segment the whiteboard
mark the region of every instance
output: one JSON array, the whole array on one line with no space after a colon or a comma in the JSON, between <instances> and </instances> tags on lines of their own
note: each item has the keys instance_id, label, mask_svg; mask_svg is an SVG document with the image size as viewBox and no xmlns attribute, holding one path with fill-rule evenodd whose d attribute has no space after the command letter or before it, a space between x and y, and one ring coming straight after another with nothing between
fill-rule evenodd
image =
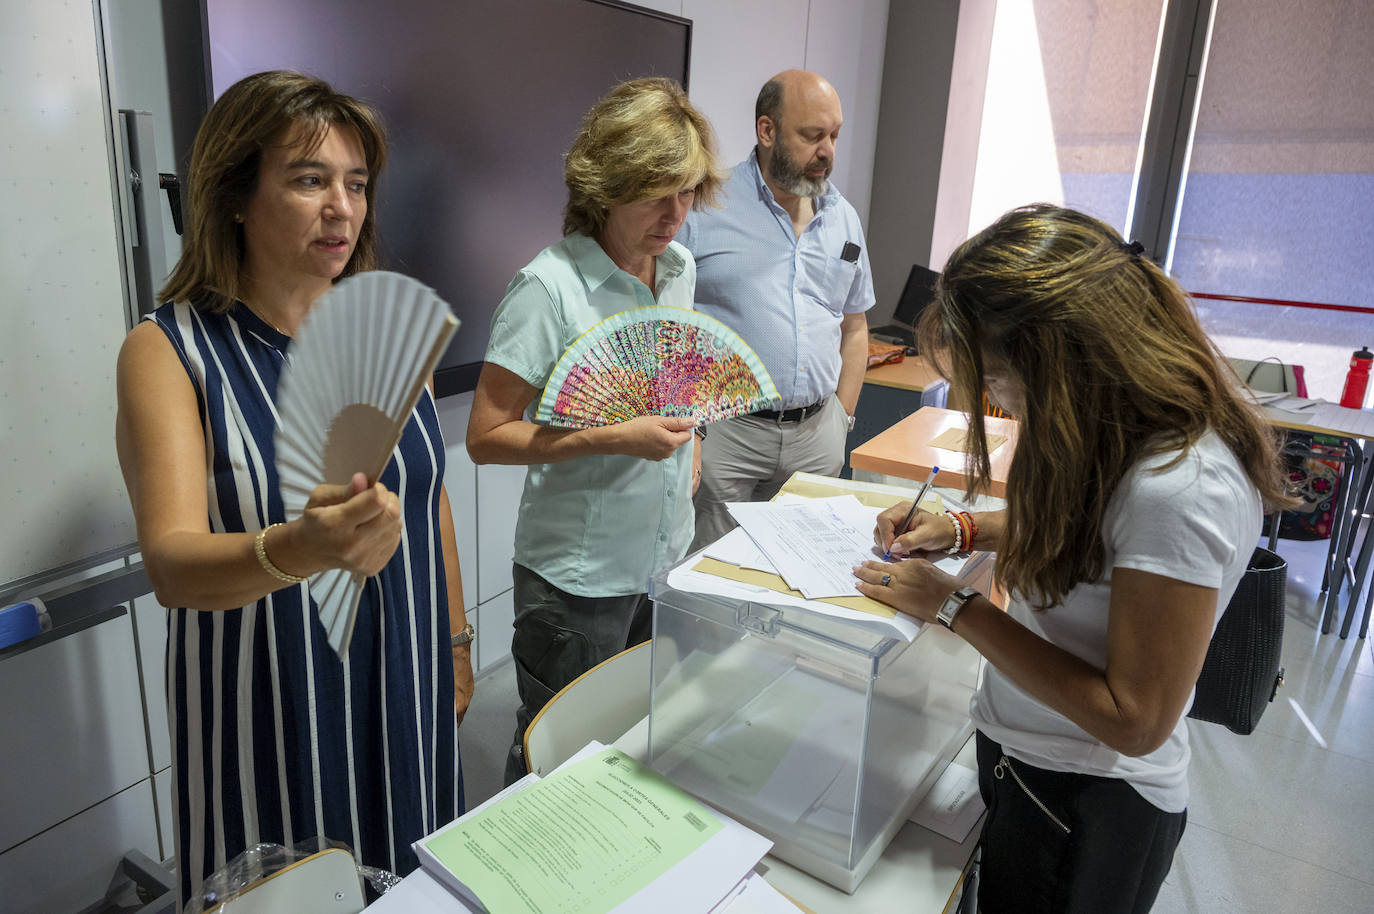
<instances>
[{"instance_id":1,"label":"whiteboard","mask_svg":"<svg viewBox=\"0 0 1374 914\"><path fill-rule=\"evenodd\" d=\"M134 543L136 534L114 447L115 361L126 330L124 297L94 8L91 2L46 3L0 0L0 110L6 123L0 146L0 306L4 312L0 344L0 462L6 482L0 486L0 585Z\"/></svg>"}]
</instances>

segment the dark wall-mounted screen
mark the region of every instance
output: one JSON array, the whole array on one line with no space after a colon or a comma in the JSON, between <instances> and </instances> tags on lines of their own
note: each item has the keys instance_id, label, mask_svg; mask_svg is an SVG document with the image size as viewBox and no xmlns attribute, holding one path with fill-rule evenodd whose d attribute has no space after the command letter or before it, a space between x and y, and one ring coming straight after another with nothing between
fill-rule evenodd
<instances>
[{"instance_id":1,"label":"dark wall-mounted screen","mask_svg":"<svg viewBox=\"0 0 1374 914\"><path fill-rule=\"evenodd\" d=\"M463 322L439 368L437 388L441 395L472 389L487 341L490 319L511 277L540 250L561 237L561 213L566 197L561 160L587 109L612 85L632 77L658 75L688 82L690 21L624 4L585 0L214 0L205 0L209 79L214 97L241 77L266 69L298 69L327 79L337 90L364 98L380 108L389 130L392 157L379 185L377 205L384 266L433 285Z\"/></svg>"}]
</instances>

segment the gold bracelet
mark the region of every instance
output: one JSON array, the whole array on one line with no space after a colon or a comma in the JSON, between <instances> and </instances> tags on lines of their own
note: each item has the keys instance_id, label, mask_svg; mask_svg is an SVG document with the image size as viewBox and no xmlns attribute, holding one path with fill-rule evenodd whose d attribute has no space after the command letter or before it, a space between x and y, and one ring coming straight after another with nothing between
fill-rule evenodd
<instances>
[{"instance_id":1,"label":"gold bracelet","mask_svg":"<svg viewBox=\"0 0 1374 914\"><path fill-rule=\"evenodd\" d=\"M269 558L266 551L265 541L267 533L276 526L280 526L280 523L273 523L257 533L254 542L254 550L257 558L262 567L273 577L283 582L291 584L298 584L307 580L309 576L299 576L286 573L276 566Z\"/></svg>"}]
</instances>

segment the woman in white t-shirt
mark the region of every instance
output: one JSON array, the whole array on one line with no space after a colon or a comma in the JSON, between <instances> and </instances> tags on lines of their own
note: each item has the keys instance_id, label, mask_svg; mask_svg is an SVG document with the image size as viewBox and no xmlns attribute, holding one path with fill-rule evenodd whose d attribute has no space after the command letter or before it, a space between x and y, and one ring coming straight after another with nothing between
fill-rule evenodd
<instances>
[{"instance_id":1,"label":"woman in white t-shirt","mask_svg":"<svg viewBox=\"0 0 1374 914\"><path fill-rule=\"evenodd\" d=\"M1007 479L1005 511L918 516L900 531L909 502L881 514L875 536L881 547L914 560L858 567L859 590L920 619L944 624L979 650L989 663L970 708L978 733L979 782L990 811L984 829L979 901L982 912L1146 912L1167 873L1186 820L1188 733L1183 719L1215 625L1238 583L1260 534L1263 502L1287 504L1274 438L1255 410L1241 399L1181 288L1106 224L1072 210L1041 204L1013 210L951 254L918 333L943 374L962 390L983 391L1020 421L1019 441ZM996 550L998 583L1010 594L1006 612L920 558L925 552ZM970 490L986 485L990 476L988 445L980 413L970 416Z\"/></svg>"}]
</instances>

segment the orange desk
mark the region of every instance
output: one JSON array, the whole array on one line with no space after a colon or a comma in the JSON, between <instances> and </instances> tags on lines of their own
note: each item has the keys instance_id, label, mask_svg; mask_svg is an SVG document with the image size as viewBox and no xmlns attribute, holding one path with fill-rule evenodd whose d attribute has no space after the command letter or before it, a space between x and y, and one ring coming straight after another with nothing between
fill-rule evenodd
<instances>
[{"instance_id":1,"label":"orange desk","mask_svg":"<svg viewBox=\"0 0 1374 914\"><path fill-rule=\"evenodd\" d=\"M907 356L901 362L889 363L867 369L863 383L922 393L945 383L944 379L920 356Z\"/></svg>"},{"instance_id":2,"label":"orange desk","mask_svg":"<svg viewBox=\"0 0 1374 914\"><path fill-rule=\"evenodd\" d=\"M923 480L933 466L941 467L937 485L954 488L964 488L966 479L965 470L966 455L962 452L930 446L930 442L948 429L967 429L967 420L964 412L927 406L920 409L851 451L850 464L854 469L915 480ZM1018 435L1018 423L1013 420L988 417L985 421L988 434L1005 435L1007 439L991 453L992 482L987 495L1005 497L1005 482Z\"/></svg>"}]
</instances>

